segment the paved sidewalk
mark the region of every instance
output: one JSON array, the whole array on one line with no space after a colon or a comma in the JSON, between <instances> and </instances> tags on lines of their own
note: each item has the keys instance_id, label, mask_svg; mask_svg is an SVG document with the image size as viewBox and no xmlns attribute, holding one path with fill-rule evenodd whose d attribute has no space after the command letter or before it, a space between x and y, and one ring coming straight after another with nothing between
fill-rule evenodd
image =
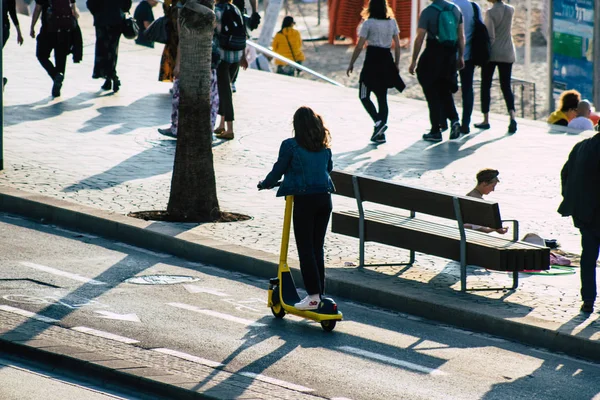
<instances>
[{"instance_id":1,"label":"paved sidewalk","mask_svg":"<svg viewBox=\"0 0 600 400\"><path fill-rule=\"evenodd\" d=\"M522 233L535 232L544 237L558 239L565 251L579 253L579 235L569 220L555 213L560 201L560 170L572 146L590 134L573 135L551 130L546 124L521 119L516 135L506 135L507 116L491 116L492 129L433 145L420 139L428 129L428 111L425 103L391 95L388 143L376 146L369 142L371 123L354 90L254 71L241 71L234 100L236 108L235 140L228 142L214 141L214 158L221 209L253 216L246 222L201 225L148 223L144 227L210 239L214 247L275 261L279 248L284 203L271 192L256 192L256 183L266 175L275 160L281 140L291 135L291 119L296 107L307 104L323 115L332 133L336 168L464 195L473 187L475 173L483 167L499 168L501 182L489 199L500 202L503 218L519 219ZM101 219L110 212L122 215L135 211L166 208L176 141L159 136L155 128L167 126L170 113L169 84L156 82L161 48L145 49L125 39L121 41L118 70L123 86L118 94L99 92L102 82L91 80L94 36L89 13L82 15L85 50L84 61L77 66L69 62L61 99L50 99L51 82L35 59L35 43L30 39L20 48L10 40L4 51L5 75L10 79L5 91L4 170L0 175L4 195L16 189L97 209ZM579 275L537 276L522 274L519 289L514 292L481 292L460 294L458 263L419 254L413 268L382 267L359 270L352 264L357 263L358 240L329 233L325 244L329 278L353 282L356 289L363 285L372 296L361 300L378 304L394 298L391 308L407 309L398 296L410 295L416 301L429 304L432 318L436 307L458 305L471 320L484 316L495 319L487 330L519 339L517 332L531 326L559 337L579 340L600 354L600 325L598 312L587 317L579 313ZM509 275L469 267L469 285L493 286L508 284ZM389 262L408 258L408 252L373 244L367 246L367 261ZM538 344L568 352L573 348L543 341ZM335 207L353 206L347 199L335 198ZM346 297L355 298L360 294L347 292ZM61 202L51 207L67 209ZM291 258L297 257L291 245Z\"/></svg>"}]
</instances>

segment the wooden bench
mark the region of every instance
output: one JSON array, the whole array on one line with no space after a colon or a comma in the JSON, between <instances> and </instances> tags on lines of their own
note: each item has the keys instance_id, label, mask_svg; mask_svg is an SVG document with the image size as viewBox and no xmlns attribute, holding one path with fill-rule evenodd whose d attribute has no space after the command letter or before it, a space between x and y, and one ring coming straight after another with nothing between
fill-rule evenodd
<instances>
[{"instance_id":1,"label":"wooden bench","mask_svg":"<svg viewBox=\"0 0 600 400\"><path fill-rule=\"evenodd\" d=\"M549 248L518 241L518 220L501 220L498 203L426 189L333 170L331 176L336 188L335 194L356 199L358 210L336 211L332 214L332 232L359 238L359 263L361 267L365 266L364 254L365 242L369 241L411 250L409 263L383 264L369 264L366 266L399 265L412 265L415 260L415 251L460 262L461 280L461 291L514 289L518 288L518 271L529 270L549 270ZM466 265L476 265L492 270L513 272L513 285L509 288L467 288ZM512 222L512 240L464 228L465 223L497 229L503 227L503 222ZM363 205L366 201L409 211L403 215L386 211L366 210ZM456 226L420 218L417 213L456 221Z\"/></svg>"}]
</instances>

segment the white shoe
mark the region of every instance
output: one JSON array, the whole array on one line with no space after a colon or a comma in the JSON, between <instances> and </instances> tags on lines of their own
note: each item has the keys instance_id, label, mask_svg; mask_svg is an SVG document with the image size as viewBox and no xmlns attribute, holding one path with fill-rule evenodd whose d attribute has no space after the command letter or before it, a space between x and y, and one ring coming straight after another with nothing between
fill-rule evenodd
<instances>
[{"instance_id":1,"label":"white shoe","mask_svg":"<svg viewBox=\"0 0 600 400\"><path fill-rule=\"evenodd\" d=\"M295 304L294 307L299 310L316 310L318 307L320 300L320 295L316 294L312 295L310 295L306 296L303 300L298 303Z\"/></svg>"}]
</instances>

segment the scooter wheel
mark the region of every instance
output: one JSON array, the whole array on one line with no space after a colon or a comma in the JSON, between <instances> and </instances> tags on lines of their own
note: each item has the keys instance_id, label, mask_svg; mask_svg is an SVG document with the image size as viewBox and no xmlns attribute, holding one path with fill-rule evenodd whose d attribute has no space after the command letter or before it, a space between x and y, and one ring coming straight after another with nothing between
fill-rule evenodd
<instances>
[{"instance_id":1,"label":"scooter wheel","mask_svg":"<svg viewBox=\"0 0 600 400\"><path fill-rule=\"evenodd\" d=\"M279 304L273 305L271 308L271 310L273 314L276 318L281 319L285 316L286 313L281 304L280 302Z\"/></svg>"},{"instance_id":2,"label":"scooter wheel","mask_svg":"<svg viewBox=\"0 0 600 400\"><path fill-rule=\"evenodd\" d=\"M331 332L334 329L336 325L336 321L334 320L324 320L326 321L322 321L321 324L322 328L327 332Z\"/></svg>"}]
</instances>

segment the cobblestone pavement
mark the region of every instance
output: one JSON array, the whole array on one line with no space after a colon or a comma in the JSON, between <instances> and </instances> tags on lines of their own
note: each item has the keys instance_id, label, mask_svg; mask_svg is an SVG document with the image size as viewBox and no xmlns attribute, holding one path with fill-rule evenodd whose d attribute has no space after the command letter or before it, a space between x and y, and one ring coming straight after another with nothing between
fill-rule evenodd
<instances>
[{"instance_id":1,"label":"cobblestone pavement","mask_svg":"<svg viewBox=\"0 0 600 400\"><path fill-rule=\"evenodd\" d=\"M565 251L579 253L579 236L569 220L555 213L560 199L560 170L572 146L590 133L575 135L552 130L544 123L519 119L519 131L514 135L507 135L508 117L491 115L492 129L433 145L420 139L429 128L426 103L395 95L390 98L390 117L387 144L376 146L369 142L371 123L357 98L355 90L254 71L240 72L235 99L236 112L235 139L229 142L215 140L213 148L220 204L223 210L251 215L252 219L245 222L183 226L205 236L211 236L221 241L278 254L284 204L273 192L256 192L256 183L266 175L276 158L280 141L291 135L291 118L298 105L309 105L322 114L333 135L333 149L336 168L460 194L468 192L474 184L474 176L481 167L499 168L501 183L488 199L500 202L504 219L515 218L521 222L521 233L535 232L544 237L558 239ZM170 113L169 85L157 82L158 66L162 48L146 49L122 38L118 68L123 86L118 94L100 92L101 82L91 80L94 36L89 14L83 11L81 20L85 47L83 63L76 65L69 62L62 97L54 100L50 97L51 82L35 59L34 41L30 39L20 48L11 40L4 49L5 75L9 80L5 91L4 170L0 177L0 184L24 190L124 214L132 211L164 209L167 204L176 141L159 136L155 128L167 126ZM475 301L488 303L499 315L570 332L597 340L600 335L597 313L586 319L579 314L579 275L537 276L523 274L520 288L513 293L479 292L469 294ZM418 254L413 268L381 267L373 269L403 283L418 283L430 290L453 292L459 287L458 263ZM329 233L325 245L328 268L354 268L351 263L357 263L358 240ZM407 258L407 252L371 243L367 248L367 261L391 262ZM503 285L509 282L508 274L470 268L470 285ZM335 198L336 209L353 205L345 199ZM297 256L292 245L291 257Z\"/></svg>"}]
</instances>

